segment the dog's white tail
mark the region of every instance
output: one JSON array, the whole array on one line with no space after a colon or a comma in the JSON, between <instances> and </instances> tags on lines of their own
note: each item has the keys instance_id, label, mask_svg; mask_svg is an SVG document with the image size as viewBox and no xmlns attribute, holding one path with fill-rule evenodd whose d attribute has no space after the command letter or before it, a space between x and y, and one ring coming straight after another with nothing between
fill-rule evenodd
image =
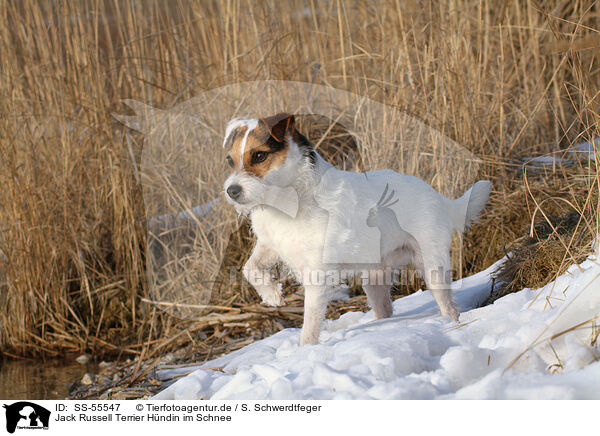
<instances>
[{"instance_id":1,"label":"dog's white tail","mask_svg":"<svg viewBox=\"0 0 600 436\"><path fill-rule=\"evenodd\" d=\"M478 216L484 208L488 200L489 195L491 191L491 181L484 180L476 182L463 196L455 200L449 200L449 213L451 217L454 229L461 233L473 223L477 220Z\"/></svg>"}]
</instances>

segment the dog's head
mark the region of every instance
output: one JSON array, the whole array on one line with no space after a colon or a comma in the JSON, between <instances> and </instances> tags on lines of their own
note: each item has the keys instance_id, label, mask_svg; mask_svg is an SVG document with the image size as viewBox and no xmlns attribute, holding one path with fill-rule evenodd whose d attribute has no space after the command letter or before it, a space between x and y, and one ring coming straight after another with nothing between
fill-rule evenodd
<instances>
[{"instance_id":1,"label":"dog's head","mask_svg":"<svg viewBox=\"0 0 600 436\"><path fill-rule=\"evenodd\" d=\"M293 115L282 113L263 119L232 119L227 126L223 146L229 149L226 159L233 172L229 176L225 182L224 189L227 201L234 205L238 213L247 213L254 207L264 203L267 196L273 197L273 190L280 190L282 196L285 195L283 189L293 186L303 168L315 162L315 152L308 140L295 129L295 120Z\"/></svg>"}]
</instances>

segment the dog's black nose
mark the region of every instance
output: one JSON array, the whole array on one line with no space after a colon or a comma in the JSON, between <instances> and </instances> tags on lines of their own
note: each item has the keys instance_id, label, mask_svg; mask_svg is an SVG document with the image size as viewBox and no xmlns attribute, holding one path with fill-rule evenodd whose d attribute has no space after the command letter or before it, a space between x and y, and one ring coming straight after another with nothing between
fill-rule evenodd
<instances>
[{"instance_id":1,"label":"dog's black nose","mask_svg":"<svg viewBox=\"0 0 600 436\"><path fill-rule=\"evenodd\" d=\"M232 185L228 187L226 191L230 198L234 200L238 199L242 192L242 187L239 185Z\"/></svg>"}]
</instances>

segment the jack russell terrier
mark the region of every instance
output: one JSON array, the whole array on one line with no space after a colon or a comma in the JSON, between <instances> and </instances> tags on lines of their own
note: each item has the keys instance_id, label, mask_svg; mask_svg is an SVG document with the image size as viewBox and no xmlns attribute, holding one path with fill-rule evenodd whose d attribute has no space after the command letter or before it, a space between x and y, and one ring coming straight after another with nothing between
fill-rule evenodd
<instances>
[{"instance_id":1,"label":"jack russell terrier","mask_svg":"<svg viewBox=\"0 0 600 436\"><path fill-rule=\"evenodd\" d=\"M282 287L270 276L271 267L282 260L289 267L303 285L305 294L304 319L300 341L301 345L318 343L321 324L334 288L344 279L342 271L363 271L367 268L386 269L410 265L416 267L439 306L442 315L458 322L459 310L452 297L450 286L452 282L450 251L451 238L454 231L461 233L475 220L486 205L491 188L490 181L479 181L458 200L449 200L419 178L387 170L358 173L338 170L320 156L308 139L296 129L293 115L283 113L262 119L232 119L227 126L223 146L229 149L227 161L233 171L224 184L225 197L238 213L249 217L257 242L243 270L244 277L251 283L266 304L276 306L282 304ZM363 286L376 319L392 316L390 283L363 281ZM314 280L315 271L337 271L332 280ZM298 207L289 208L291 191ZM274 189L281 194L273 198ZM282 209L294 211L285 214ZM289 207L277 207L286 203Z\"/></svg>"}]
</instances>

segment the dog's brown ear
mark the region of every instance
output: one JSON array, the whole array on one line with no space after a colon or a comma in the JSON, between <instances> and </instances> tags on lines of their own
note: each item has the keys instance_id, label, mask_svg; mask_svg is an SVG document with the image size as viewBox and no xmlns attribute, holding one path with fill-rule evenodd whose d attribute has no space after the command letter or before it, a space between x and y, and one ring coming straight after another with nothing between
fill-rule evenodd
<instances>
[{"instance_id":1,"label":"dog's brown ear","mask_svg":"<svg viewBox=\"0 0 600 436\"><path fill-rule=\"evenodd\" d=\"M287 113L280 113L260 120L263 122L268 130L271 136L278 142L282 142L285 138L285 134L288 132L292 133L294 128L294 121L295 123L294 115Z\"/></svg>"}]
</instances>

